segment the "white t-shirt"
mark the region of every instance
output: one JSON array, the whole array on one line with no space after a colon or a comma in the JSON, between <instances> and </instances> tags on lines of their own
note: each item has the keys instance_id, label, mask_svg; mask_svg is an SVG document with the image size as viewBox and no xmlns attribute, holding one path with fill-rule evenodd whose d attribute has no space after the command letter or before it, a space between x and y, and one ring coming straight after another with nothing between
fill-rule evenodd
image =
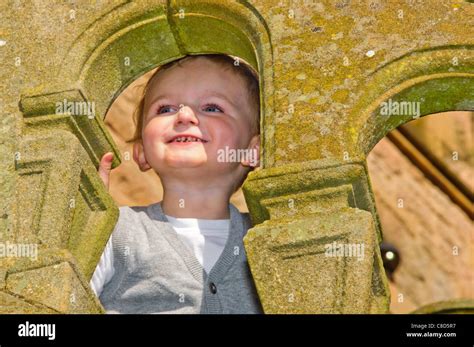
<instances>
[{"instance_id":1,"label":"white t-shirt","mask_svg":"<svg viewBox=\"0 0 474 347\"><path fill-rule=\"evenodd\" d=\"M209 219L183 218L176 218L165 215L182 241L196 257L207 273L209 273L221 254L225 246L228 237L230 225L230 219L211 220ZM104 286L111 280L115 272L113 260L112 236L107 243L103 253L90 282L93 291L95 292L96 296L100 296Z\"/></svg>"}]
</instances>

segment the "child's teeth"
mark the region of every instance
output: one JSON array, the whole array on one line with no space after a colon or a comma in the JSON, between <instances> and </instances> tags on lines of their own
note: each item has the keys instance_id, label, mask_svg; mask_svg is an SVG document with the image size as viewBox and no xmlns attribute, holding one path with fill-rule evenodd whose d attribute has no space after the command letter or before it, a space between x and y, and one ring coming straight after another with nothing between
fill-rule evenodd
<instances>
[{"instance_id":1,"label":"child's teeth","mask_svg":"<svg viewBox=\"0 0 474 347\"><path fill-rule=\"evenodd\" d=\"M203 142L203 141L197 138L191 137L180 137L175 139L176 142Z\"/></svg>"}]
</instances>

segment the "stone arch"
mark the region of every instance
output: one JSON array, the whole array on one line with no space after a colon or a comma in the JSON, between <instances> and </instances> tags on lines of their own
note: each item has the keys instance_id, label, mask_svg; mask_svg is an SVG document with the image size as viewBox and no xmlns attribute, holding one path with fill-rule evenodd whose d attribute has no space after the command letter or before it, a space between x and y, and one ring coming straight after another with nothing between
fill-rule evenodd
<instances>
[{"instance_id":1,"label":"stone arch","mask_svg":"<svg viewBox=\"0 0 474 347\"><path fill-rule=\"evenodd\" d=\"M118 158L119 153L104 130L102 120L113 101L131 82L144 73L158 66L187 55L210 53L224 53L241 57L251 64L261 75L261 90L265 90L265 95L261 94L261 123L265 122L262 115L271 114L272 104L271 96L273 82L271 77L273 62L271 44L268 29L256 10L248 4L232 3L225 6L220 1L206 1L205 3L197 2L184 6L165 5L161 1L152 7L144 4L130 3L117 7L106 15L98 19L75 40L49 83L44 90L32 97L23 97L22 106L24 113L34 113L51 111L53 99L58 99L58 93L68 92L69 98L83 99L95 102L99 126ZM271 150L271 139L263 139L264 147ZM98 166L98 157L91 155L94 162ZM40 98L43 110L39 110L38 102ZM113 166L118 165L119 161L115 158ZM99 152L104 153L105 143Z\"/></svg>"},{"instance_id":2,"label":"stone arch","mask_svg":"<svg viewBox=\"0 0 474 347\"><path fill-rule=\"evenodd\" d=\"M474 54L471 46L449 46L447 47L438 47L412 52L382 66L373 72L367 85L366 92L360 99L360 103L354 107L352 114L359 114L358 125L360 130L357 143L360 152L367 155L379 140L386 136L390 131L407 122L414 119L413 115L407 115L385 116L381 114L382 103L390 100L398 102L420 102L420 117L431 114L449 111L474 111L474 76L472 72L474 65Z\"/></svg>"},{"instance_id":3,"label":"stone arch","mask_svg":"<svg viewBox=\"0 0 474 347\"><path fill-rule=\"evenodd\" d=\"M449 111L474 111L474 105L474 54L472 45L450 45L418 50L408 53L379 67L369 75L365 91L350 114L356 122L355 128L359 129L357 141L357 151L365 159L375 146L394 129L417 118ZM383 105L391 102L404 103L420 103L419 114L415 116L411 114L383 115L381 111ZM377 213L376 218L380 219Z\"/></svg>"}]
</instances>

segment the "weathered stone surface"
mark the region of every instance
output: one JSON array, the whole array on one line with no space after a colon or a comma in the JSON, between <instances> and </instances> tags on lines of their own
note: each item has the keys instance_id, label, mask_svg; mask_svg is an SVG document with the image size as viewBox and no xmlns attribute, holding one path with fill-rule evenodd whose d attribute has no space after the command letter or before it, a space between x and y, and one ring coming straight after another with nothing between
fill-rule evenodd
<instances>
[{"instance_id":1,"label":"weathered stone surface","mask_svg":"<svg viewBox=\"0 0 474 347\"><path fill-rule=\"evenodd\" d=\"M373 219L368 212L355 209L348 209L345 211L341 210L336 218L332 215L317 213L311 217L295 219L291 218L279 219L278 222L266 221L252 229L252 233L245 239L249 260L252 264L252 273L257 284L258 293L267 313L348 313L371 312L371 303L378 300L375 296L383 296L385 300L388 294L383 284L373 283L370 275L378 256L374 252L376 230L373 225ZM359 254L351 256L326 256L326 247L334 243L364 245ZM386 307L380 306L374 309L379 312L385 312Z\"/></svg>"},{"instance_id":2,"label":"weathered stone surface","mask_svg":"<svg viewBox=\"0 0 474 347\"><path fill-rule=\"evenodd\" d=\"M38 258L34 259L27 257L10 257L2 259L0 263L2 281L0 281L0 313L102 313L103 310L98 300L90 288L88 281L82 273L82 269L76 264L75 258L69 250L48 247L41 244L38 248Z\"/></svg>"},{"instance_id":3,"label":"weathered stone surface","mask_svg":"<svg viewBox=\"0 0 474 347\"><path fill-rule=\"evenodd\" d=\"M100 312L95 301L90 299L90 291L86 290L78 279L73 269L67 262L57 264L12 274L8 277L6 290L11 293L24 298L28 298L29 301L33 301L62 313L86 313L95 311Z\"/></svg>"},{"instance_id":4,"label":"weathered stone surface","mask_svg":"<svg viewBox=\"0 0 474 347\"><path fill-rule=\"evenodd\" d=\"M380 229L364 166L354 163L342 165L327 160L314 163L309 162L299 166L279 167L252 173L243 188L255 227L249 231L244 241L259 295L267 312L276 313L292 312L305 313L325 313L388 312L389 290L381 264L379 244L381 238ZM342 259L329 257L324 250L334 242L339 245L362 246L364 250L362 260L352 255L345 255ZM278 249L287 250L291 255L282 254ZM296 188L296 192L292 193L290 187Z\"/></svg>"}]
</instances>

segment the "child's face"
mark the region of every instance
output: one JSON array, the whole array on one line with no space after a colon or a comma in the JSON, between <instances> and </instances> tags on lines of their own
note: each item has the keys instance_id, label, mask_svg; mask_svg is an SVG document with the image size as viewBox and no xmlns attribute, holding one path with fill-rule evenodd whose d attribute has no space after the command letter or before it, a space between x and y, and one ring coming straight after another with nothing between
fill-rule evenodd
<instances>
[{"instance_id":1,"label":"child's face","mask_svg":"<svg viewBox=\"0 0 474 347\"><path fill-rule=\"evenodd\" d=\"M142 144L138 144L135 149L135 157L141 169L152 167L162 178L167 175L180 176L192 174L198 175L202 178L215 180L217 176L235 180L241 173L240 162L218 162L218 150L225 150L226 145L230 149L245 149L259 145L259 135L252 138L251 131L252 119L256 118L256 107L251 106L244 80L231 69L227 70L204 58L199 58L194 60L184 62L182 66L175 66L159 75L152 81L145 98L142 138ZM206 142L169 142L178 135L192 135Z\"/></svg>"}]
</instances>

